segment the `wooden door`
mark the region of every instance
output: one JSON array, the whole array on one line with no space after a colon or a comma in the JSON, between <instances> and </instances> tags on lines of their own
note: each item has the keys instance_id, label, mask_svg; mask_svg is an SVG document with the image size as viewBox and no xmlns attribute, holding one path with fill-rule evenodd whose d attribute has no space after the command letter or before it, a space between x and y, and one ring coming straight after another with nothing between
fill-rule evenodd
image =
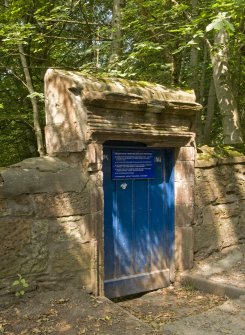
<instances>
[{"instance_id":1,"label":"wooden door","mask_svg":"<svg viewBox=\"0 0 245 335\"><path fill-rule=\"evenodd\" d=\"M103 172L104 176L104 254L105 278L104 287L106 296L111 298L128 295L169 286L169 265L173 255L174 233L174 186L173 163L173 149L156 149L137 147L122 147L104 146Z\"/></svg>"}]
</instances>

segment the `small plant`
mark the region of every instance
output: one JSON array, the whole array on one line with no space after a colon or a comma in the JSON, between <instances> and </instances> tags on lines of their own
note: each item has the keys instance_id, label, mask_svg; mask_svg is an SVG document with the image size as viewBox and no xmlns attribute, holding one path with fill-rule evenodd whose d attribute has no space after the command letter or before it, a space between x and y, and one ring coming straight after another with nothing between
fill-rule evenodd
<instances>
[{"instance_id":1,"label":"small plant","mask_svg":"<svg viewBox=\"0 0 245 335\"><path fill-rule=\"evenodd\" d=\"M193 283L187 282L189 283L185 283L182 287L184 291L185 290L187 292L193 293L193 292L198 290Z\"/></svg>"},{"instance_id":2,"label":"small plant","mask_svg":"<svg viewBox=\"0 0 245 335\"><path fill-rule=\"evenodd\" d=\"M29 285L25 278L22 277L22 275L18 274L18 279L13 282L12 285L12 286L17 288L16 289L15 295L18 297L23 297L25 293L25 289L29 287Z\"/></svg>"}]
</instances>

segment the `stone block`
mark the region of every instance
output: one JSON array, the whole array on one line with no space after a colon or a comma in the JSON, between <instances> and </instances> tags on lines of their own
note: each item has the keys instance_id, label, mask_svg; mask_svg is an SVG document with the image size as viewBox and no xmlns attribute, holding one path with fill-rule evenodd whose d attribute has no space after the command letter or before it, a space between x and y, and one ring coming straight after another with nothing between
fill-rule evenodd
<instances>
[{"instance_id":1,"label":"stone block","mask_svg":"<svg viewBox=\"0 0 245 335\"><path fill-rule=\"evenodd\" d=\"M194 161L195 159L195 148L190 146L186 147L182 147L177 150L176 151L176 156L177 160L182 161Z\"/></svg>"},{"instance_id":2,"label":"stone block","mask_svg":"<svg viewBox=\"0 0 245 335\"><path fill-rule=\"evenodd\" d=\"M214 225L213 224L209 224L205 226L201 225L195 226L193 227L194 233L194 248L195 258L203 257L207 257L209 255L213 252L218 250L217 232Z\"/></svg>"},{"instance_id":3,"label":"stone block","mask_svg":"<svg viewBox=\"0 0 245 335\"><path fill-rule=\"evenodd\" d=\"M98 171L102 169L102 145L100 145L96 143L92 143L87 146L86 157L86 158L88 162L88 171L92 172L93 171Z\"/></svg>"},{"instance_id":4,"label":"stone block","mask_svg":"<svg viewBox=\"0 0 245 335\"><path fill-rule=\"evenodd\" d=\"M195 168L196 175L195 180L195 223L194 227L195 237L194 245L196 257L205 257L213 252L232 245L236 245L239 241L244 239L244 221L242 218L245 216L244 211L245 184L244 169L244 165L240 164L228 164L225 159L222 165L221 160L217 166L203 167Z\"/></svg>"},{"instance_id":5,"label":"stone block","mask_svg":"<svg viewBox=\"0 0 245 335\"><path fill-rule=\"evenodd\" d=\"M45 126L45 137L46 141L47 153L50 154L68 152L82 152L85 147L85 140L84 135L81 131L80 127L75 122L71 124L65 122L61 124L50 124Z\"/></svg>"},{"instance_id":6,"label":"stone block","mask_svg":"<svg viewBox=\"0 0 245 335\"><path fill-rule=\"evenodd\" d=\"M43 271L47 268L48 254L47 243L49 222L45 220L41 221L29 218L19 217L21 218L15 218L8 217L0 219L0 233L2 240L0 247L0 261L1 265L0 270L0 277L2 278L10 276L16 276L17 273L26 274L38 273Z\"/></svg>"},{"instance_id":7,"label":"stone block","mask_svg":"<svg viewBox=\"0 0 245 335\"><path fill-rule=\"evenodd\" d=\"M104 264L103 266L99 266L98 273L98 295L104 296L105 292L104 291Z\"/></svg>"},{"instance_id":8,"label":"stone block","mask_svg":"<svg viewBox=\"0 0 245 335\"><path fill-rule=\"evenodd\" d=\"M230 218L224 219L217 221L216 220L217 238L219 250L223 250L222 249L230 246L237 245L239 242L239 236L237 228L238 228L238 217L234 217Z\"/></svg>"},{"instance_id":9,"label":"stone block","mask_svg":"<svg viewBox=\"0 0 245 335\"><path fill-rule=\"evenodd\" d=\"M191 269L193 266L193 231L191 227L176 227L175 234L175 265L176 269L180 270L184 270Z\"/></svg>"},{"instance_id":10,"label":"stone block","mask_svg":"<svg viewBox=\"0 0 245 335\"><path fill-rule=\"evenodd\" d=\"M98 271L99 265L98 261L99 261L98 257L99 253L98 252L98 243L95 239L91 241L91 288L93 293L94 291L97 296L98 294Z\"/></svg>"},{"instance_id":11,"label":"stone block","mask_svg":"<svg viewBox=\"0 0 245 335\"><path fill-rule=\"evenodd\" d=\"M100 239L99 241L98 239L98 260L99 266L104 267L104 239Z\"/></svg>"},{"instance_id":12,"label":"stone block","mask_svg":"<svg viewBox=\"0 0 245 335\"><path fill-rule=\"evenodd\" d=\"M194 204L176 204L175 209L175 223L176 227L184 227L191 226L192 222L193 224L194 212Z\"/></svg>"},{"instance_id":13,"label":"stone block","mask_svg":"<svg viewBox=\"0 0 245 335\"><path fill-rule=\"evenodd\" d=\"M50 233L49 237L50 241L54 241L54 244L62 242L66 242L75 243L81 244L89 242L95 237L95 223L92 219L92 215L87 215L83 216L73 216L58 218L56 220L52 220L50 226Z\"/></svg>"},{"instance_id":14,"label":"stone block","mask_svg":"<svg viewBox=\"0 0 245 335\"><path fill-rule=\"evenodd\" d=\"M15 165L14 165L2 172L3 182L2 186L0 186L0 196L16 197L21 194L46 193L55 193L72 191L73 192L80 192L85 186L87 182L87 178L86 175L82 174L79 168L71 166L57 158L49 157L44 157L42 158L28 159Z\"/></svg>"},{"instance_id":15,"label":"stone block","mask_svg":"<svg viewBox=\"0 0 245 335\"><path fill-rule=\"evenodd\" d=\"M92 265L92 258L93 250L91 250L91 243L80 244L79 242L69 241L64 242L56 243L51 243L49 249L50 247L50 260L49 267L50 273L64 274L65 273L69 274L70 273L75 273L75 272L88 270L90 272Z\"/></svg>"},{"instance_id":16,"label":"stone block","mask_svg":"<svg viewBox=\"0 0 245 335\"><path fill-rule=\"evenodd\" d=\"M34 209L31 197L28 195L23 195L13 198L8 198L8 203L9 215L16 216L33 216L34 214Z\"/></svg>"},{"instance_id":17,"label":"stone block","mask_svg":"<svg viewBox=\"0 0 245 335\"><path fill-rule=\"evenodd\" d=\"M225 204L218 204L214 206L211 205L207 207L209 210L213 215L213 217L215 217L217 221L221 221L230 218L238 217L240 213L242 206L241 208L241 203L237 202L232 202Z\"/></svg>"},{"instance_id":18,"label":"stone block","mask_svg":"<svg viewBox=\"0 0 245 335\"><path fill-rule=\"evenodd\" d=\"M194 200L194 183L192 182L175 182L175 203L178 204L193 204Z\"/></svg>"},{"instance_id":19,"label":"stone block","mask_svg":"<svg viewBox=\"0 0 245 335\"><path fill-rule=\"evenodd\" d=\"M175 181L194 181L194 162L192 161L177 161L175 165Z\"/></svg>"},{"instance_id":20,"label":"stone block","mask_svg":"<svg viewBox=\"0 0 245 335\"><path fill-rule=\"evenodd\" d=\"M102 187L98 187L97 184L93 183L91 183L90 186L90 211L91 213L95 213L99 211L102 211L104 206L104 192Z\"/></svg>"},{"instance_id":21,"label":"stone block","mask_svg":"<svg viewBox=\"0 0 245 335\"><path fill-rule=\"evenodd\" d=\"M90 194L88 190L84 190L84 192L79 193L73 192L69 192L52 195L53 194L36 194L32 195L36 215L39 217L57 217L68 216L81 215L90 213Z\"/></svg>"},{"instance_id":22,"label":"stone block","mask_svg":"<svg viewBox=\"0 0 245 335\"><path fill-rule=\"evenodd\" d=\"M226 202L225 195L225 187L221 184L216 184L218 183L211 180L209 181L211 182L204 181L200 182L202 181L196 179L195 184L195 200L196 206L203 206L207 205L211 203L224 203Z\"/></svg>"},{"instance_id":23,"label":"stone block","mask_svg":"<svg viewBox=\"0 0 245 335\"><path fill-rule=\"evenodd\" d=\"M103 238L104 234L104 216L103 211L98 211L100 212L96 212L92 214L91 215L91 220L93 223L95 231L95 235L96 239L100 239Z\"/></svg>"},{"instance_id":24,"label":"stone block","mask_svg":"<svg viewBox=\"0 0 245 335\"><path fill-rule=\"evenodd\" d=\"M202 211L202 215L197 218L199 221L193 226L194 232L194 250L197 257L204 257L208 255L214 251L221 250L226 247L238 244L240 239L245 239L245 229L244 222L240 222L239 220L243 215L238 204L230 204L224 204L215 206L211 205L204 207Z\"/></svg>"},{"instance_id":25,"label":"stone block","mask_svg":"<svg viewBox=\"0 0 245 335\"><path fill-rule=\"evenodd\" d=\"M86 270L82 270L84 271L80 271L65 273L49 273L39 276L36 278L37 282L37 287L42 290L62 290L67 288L68 286L76 288L86 288L87 292L91 293L95 293L92 291L91 284L91 278L90 271Z\"/></svg>"},{"instance_id":26,"label":"stone block","mask_svg":"<svg viewBox=\"0 0 245 335\"><path fill-rule=\"evenodd\" d=\"M194 250L197 258L202 257L206 257L215 251L235 245L239 244L239 239L243 240L245 237L245 230L244 225L239 225L239 218L219 219L215 218L211 218L208 224L202 224L204 225L194 227ZM207 219L205 217L205 223L206 223Z\"/></svg>"}]
</instances>

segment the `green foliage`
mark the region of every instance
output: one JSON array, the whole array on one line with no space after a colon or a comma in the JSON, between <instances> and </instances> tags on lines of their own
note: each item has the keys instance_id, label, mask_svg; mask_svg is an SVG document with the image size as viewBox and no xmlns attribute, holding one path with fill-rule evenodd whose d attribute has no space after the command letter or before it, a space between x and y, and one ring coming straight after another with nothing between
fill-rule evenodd
<instances>
[{"instance_id":1,"label":"green foliage","mask_svg":"<svg viewBox=\"0 0 245 335\"><path fill-rule=\"evenodd\" d=\"M205 123L207 110L210 80L212 75L211 62L207 55L206 44L207 39L213 44L215 33L220 29L225 29L231 37L227 46L230 53L229 66L231 70L231 80L236 92L238 104L240 108L243 127L245 130L245 115L244 111L245 101L245 45L244 0L200 0L195 9L191 1L183 0L178 1L156 0L127 0L123 9L122 37L123 51L116 71L107 67L110 54L111 34L112 0L90 0L84 1L70 0L65 2L60 0L55 1L9 0L0 3L0 76L1 83L0 94L0 165L6 166L28 157L37 155L35 136L33 128L31 97L36 97L41 111L41 125L44 129L44 110L43 79L46 69L50 67L71 70L79 70L99 75L103 73L124 78L156 82L164 85L195 89L197 98L204 106L201 125ZM19 43L23 45L35 92L30 96L26 86L18 48ZM211 133L211 143L217 145L222 143L222 130L221 115L216 104ZM193 66L193 56L195 50L197 62Z\"/></svg>"},{"instance_id":2,"label":"green foliage","mask_svg":"<svg viewBox=\"0 0 245 335\"><path fill-rule=\"evenodd\" d=\"M26 280L22 275L18 274L18 279L13 282L12 285L15 289L15 293L16 297L18 297L20 298L24 296L25 292L25 291L29 286L28 282Z\"/></svg>"},{"instance_id":3,"label":"green foliage","mask_svg":"<svg viewBox=\"0 0 245 335\"><path fill-rule=\"evenodd\" d=\"M229 32L234 32L235 30L234 26L229 21L229 17L227 17L227 13L225 12L219 12L216 18L208 25L207 24L206 31L208 32L212 30L214 30L219 31L223 29Z\"/></svg>"},{"instance_id":4,"label":"green foliage","mask_svg":"<svg viewBox=\"0 0 245 335\"><path fill-rule=\"evenodd\" d=\"M227 158L240 157L245 156L245 145L243 144L238 144L232 146L218 145L214 147L205 145L205 146L200 147L197 149L198 155L198 159L201 160L207 160L211 158L219 158L217 159Z\"/></svg>"},{"instance_id":5,"label":"green foliage","mask_svg":"<svg viewBox=\"0 0 245 335\"><path fill-rule=\"evenodd\" d=\"M187 292L192 293L198 290L194 283L188 282L182 285L182 289Z\"/></svg>"},{"instance_id":6,"label":"green foliage","mask_svg":"<svg viewBox=\"0 0 245 335\"><path fill-rule=\"evenodd\" d=\"M0 3L0 78L1 82L0 95L0 165L5 166L15 163L25 158L37 155L35 134L33 127L32 107L30 98L36 97L41 111L41 127L44 128L44 105L43 82L44 73L48 67L54 67L77 70L85 69L89 72L97 70L95 63L95 53L99 48L101 60L103 58L103 63L107 63L108 43L103 41L104 37L108 39L109 29L108 29L110 2L105 0L102 5L99 1L91 0L83 3L71 0L65 2L61 1L49 2L42 0L34 2L30 0L11 0ZM30 72L35 93L30 95L27 89L18 47L22 43ZM103 51L107 56L102 55Z\"/></svg>"},{"instance_id":7,"label":"green foliage","mask_svg":"<svg viewBox=\"0 0 245 335\"><path fill-rule=\"evenodd\" d=\"M34 92L31 94L27 95L27 97L31 99L35 97L39 99L40 101L44 102L45 98L43 93Z\"/></svg>"}]
</instances>

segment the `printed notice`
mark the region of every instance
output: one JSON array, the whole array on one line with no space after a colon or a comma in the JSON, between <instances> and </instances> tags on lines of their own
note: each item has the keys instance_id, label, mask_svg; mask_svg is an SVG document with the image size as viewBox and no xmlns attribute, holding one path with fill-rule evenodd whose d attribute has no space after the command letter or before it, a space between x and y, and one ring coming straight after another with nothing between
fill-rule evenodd
<instances>
[{"instance_id":1,"label":"printed notice","mask_svg":"<svg viewBox=\"0 0 245 335\"><path fill-rule=\"evenodd\" d=\"M154 152L149 150L112 150L112 179L149 179L154 178Z\"/></svg>"}]
</instances>

